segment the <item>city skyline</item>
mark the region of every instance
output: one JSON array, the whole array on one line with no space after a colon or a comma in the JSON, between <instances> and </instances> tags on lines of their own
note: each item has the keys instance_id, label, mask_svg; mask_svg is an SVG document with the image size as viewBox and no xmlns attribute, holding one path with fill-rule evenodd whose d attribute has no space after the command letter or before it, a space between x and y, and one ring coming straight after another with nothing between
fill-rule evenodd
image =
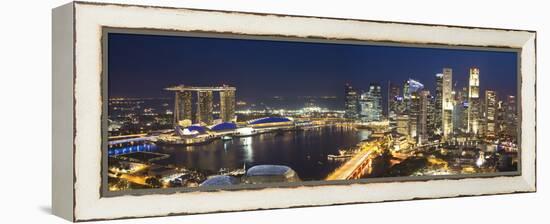
<instances>
[{"instance_id":1,"label":"city skyline","mask_svg":"<svg viewBox=\"0 0 550 224\"><path fill-rule=\"evenodd\" d=\"M350 180L368 178L430 176L507 172L518 170L518 111L516 98L517 78L517 53L513 52L407 47L226 39L124 34L109 34L108 71L108 175L109 191L117 191L133 189L245 185L282 182Z\"/></svg>"},{"instance_id":2,"label":"city skyline","mask_svg":"<svg viewBox=\"0 0 550 224\"><path fill-rule=\"evenodd\" d=\"M470 67L477 67L480 71L480 93L490 90L496 91L500 96L509 95L516 95L517 56L516 52L496 52L490 51L377 46L254 40L245 40L125 34L109 34L109 91L110 97L161 97L170 96L167 91L157 91L168 86L180 84L191 85L230 85L240 88L236 99L255 100L261 97L327 95L336 96L343 106L342 85L349 82L357 89L366 91L371 83L379 83L382 88L384 111L386 110L388 81L402 86L404 80L411 78L419 81L432 91L436 91L435 75L446 67L453 69L453 84L459 89L468 85ZM144 82L142 80L153 74L157 79ZM206 64L215 62L216 66L206 66ZM284 58L282 52L288 53ZM309 85L303 86L304 81Z\"/></svg>"}]
</instances>

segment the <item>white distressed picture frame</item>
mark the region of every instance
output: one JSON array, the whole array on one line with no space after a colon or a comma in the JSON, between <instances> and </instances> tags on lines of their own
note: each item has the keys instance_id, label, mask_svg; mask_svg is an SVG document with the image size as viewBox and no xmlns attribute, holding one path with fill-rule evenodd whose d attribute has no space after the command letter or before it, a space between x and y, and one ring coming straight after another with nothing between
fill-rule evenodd
<instances>
[{"instance_id":1,"label":"white distressed picture frame","mask_svg":"<svg viewBox=\"0 0 550 224\"><path fill-rule=\"evenodd\" d=\"M72 221L79 221L219 212L374 202L515 193L536 191L536 32L532 31L399 23L360 20L261 14L123 5L73 2L53 10L53 89L53 174L52 201L54 214ZM303 186L290 188L273 188L227 191L203 192L199 191L168 194L132 195L105 197L101 196L102 142L102 40L102 31L104 27L165 30L179 32L212 32L245 35L285 36L295 38L318 37L337 40L351 40L481 47L497 47L521 49L520 58L519 101L521 175L483 178L446 179L381 183L357 183L346 185Z\"/></svg>"}]
</instances>

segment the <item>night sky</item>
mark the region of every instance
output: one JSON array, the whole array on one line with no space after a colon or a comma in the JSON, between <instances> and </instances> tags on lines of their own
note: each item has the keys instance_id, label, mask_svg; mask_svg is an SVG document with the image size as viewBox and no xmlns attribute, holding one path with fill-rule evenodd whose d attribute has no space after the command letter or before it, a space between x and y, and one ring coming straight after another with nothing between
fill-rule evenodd
<instances>
[{"instance_id":1,"label":"night sky","mask_svg":"<svg viewBox=\"0 0 550 224\"><path fill-rule=\"evenodd\" d=\"M478 67L480 71L480 85L481 91L488 89L496 90L498 95L516 95L517 75L517 53L408 47L390 47L342 44L310 43L255 40L245 40L172 36L117 34L110 33L109 37L108 68L110 97L161 97L173 95L162 88L179 84L202 86L212 86L226 84L237 87L237 99L253 100L259 97L284 96L321 96L330 95L337 96L343 102L344 86L347 82L359 90L366 90L371 82L379 82L386 94L388 81L402 85L403 81L410 78L420 81L434 94L435 88L435 73L441 73L443 67L453 68L453 81L459 87L466 86L470 67Z\"/></svg>"}]
</instances>

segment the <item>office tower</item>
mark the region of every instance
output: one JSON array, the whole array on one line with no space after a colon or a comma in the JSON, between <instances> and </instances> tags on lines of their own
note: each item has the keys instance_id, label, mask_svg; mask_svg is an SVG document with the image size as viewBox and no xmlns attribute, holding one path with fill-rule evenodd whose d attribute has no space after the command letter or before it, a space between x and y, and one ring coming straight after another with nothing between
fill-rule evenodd
<instances>
[{"instance_id":1,"label":"office tower","mask_svg":"<svg viewBox=\"0 0 550 224\"><path fill-rule=\"evenodd\" d=\"M421 100L420 93L418 92L412 92L410 96L410 106L408 111L409 121L409 134L411 138L416 139L418 138L418 125L421 107Z\"/></svg>"},{"instance_id":2,"label":"office tower","mask_svg":"<svg viewBox=\"0 0 550 224\"><path fill-rule=\"evenodd\" d=\"M517 105L515 96L508 96L505 102L505 107L504 111L505 113L505 129L504 133L509 136L516 137L517 137Z\"/></svg>"},{"instance_id":3,"label":"office tower","mask_svg":"<svg viewBox=\"0 0 550 224\"><path fill-rule=\"evenodd\" d=\"M403 88L403 112L401 113L408 115L408 131L407 135L412 138L417 138L417 124L419 109L419 92L424 88L423 84L413 79L409 79L404 82Z\"/></svg>"},{"instance_id":4,"label":"office tower","mask_svg":"<svg viewBox=\"0 0 550 224\"><path fill-rule=\"evenodd\" d=\"M371 111L373 107L373 106L369 100L369 92L363 92L359 97L359 116L361 120L361 121L366 122L370 121L369 118L369 113L373 112Z\"/></svg>"},{"instance_id":5,"label":"office tower","mask_svg":"<svg viewBox=\"0 0 550 224\"><path fill-rule=\"evenodd\" d=\"M417 112L417 125L416 129L417 139L417 143L422 145L426 143L428 139L428 112L430 97L430 92L425 90L418 92L418 99L414 101L418 104L416 107L418 111Z\"/></svg>"},{"instance_id":6,"label":"office tower","mask_svg":"<svg viewBox=\"0 0 550 224\"><path fill-rule=\"evenodd\" d=\"M213 120L213 92L211 91L198 91L197 101L196 122L197 123L204 123L208 125L212 124Z\"/></svg>"},{"instance_id":7,"label":"office tower","mask_svg":"<svg viewBox=\"0 0 550 224\"><path fill-rule=\"evenodd\" d=\"M453 111L453 128L455 133L466 133L467 131L467 119L468 97L468 89L467 87L463 87L463 88L456 91L455 98L455 105Z\"/></svg>"},{"instance_id":8,"label":"office tower","mask_svg":"<svg viewBox=\"0 0 550 224\"><path fill-rule=\"evenodd\" d=\"M185 120L189 120L192 121L192 95L190 91L183 91L181 92L176 92L175 97L175 101L174 122L174 126L178 125L181 121Z\"/></svg>"},{"instance_id":9,"label":"office tower","mask_svg":"<svg viewBox=\"0 0 550 224\"><path fill-rule=\"evenodd\" d=\"M484 103L485 107L485 113L484 111L485 117L484 116L485 121L485 135L489 137L494 137L496 133L496 124L495 124L497 108L496 91L486 90L485 93L485 98Z\"/></svg>"},{"instance_id":10,"label":"office tower","mask_svg":"<svg viewBox=\"0 0 550 224\"><path fill-rule=\"evenodd\" d=\"M223 122L227 122L234 121L235 119L235 90L226 90L224 91L220 91L220 118Z\"/></svg>"},{"instance_id":11,"label":"office tower","mask_svg":"<svg viewBox=\"0 0 550 224\"><path fill-rule=\"evenodd\" d=\"M362 94L360 98L361 113L360 113L362 122L378 121L382 120L382 105L381 85L375 83L370 84L368 92Z\"/></svg>"},{"instance_id":12,"label":"office tower","mask_svg":"<svg viewBox=\"0 0 550 224\"><path fill-rule=\"evenodd\" d=\"M480 125L479 121L481 117L480 110L479 87L479 68L470 68L469 82L468 103L468 133L477 134L479 133Z\"/></svg>"},{"instance_id":13,"label":"office tower","mask_svg":"<svg viewBox=\"0 0 550 224\"><path fill-rule=\"evenodd\" d=\"M502 135L505 134L506 121L505 104L502 100L498 100L496 106L496 116L495 123L496 127L495 127L497 136L498 135Z\"/></svg>"},{"instance_id":14,"label":"office tower","mask_svg":"<svg viewBox=\"0 0 550 224\"><path fill-rule=\"evenodd\" d=\"M395 121L396 117L399 112L399 100L398 102L400 91L400 87L397 85L390 82L389 81L388 88L388 117L390 121Z\"/></svg>"},{"instance_id":15,"label":"office tower","mask_svg":"<svg viewBox=\"0 0 550 224\"><path fill-rule=\"evenodd\" d=\"M435 97L431 94L429 94L427 101L427 130L428 138L429 138L437 134L438 134L438 132L436 128L436 121L440 122L442 120L437 120L435 116L436 111L435 108Z\"/></svg>"},{"instance_id":16,"label":"office tower","mask_svg":"<svg viewBox=\"0 0 550 224\"><path fill-rule=\"evenodd\" d=\"M376 83L371 83L369 87L369 99L372 103L372 110L373 112L371 116L373 121L381 121L382 119L383 114L382 103L382 95L381 88L380 84Z\"/></svg>"},{"instance_id":17,"label":"office tower","mask_svg":"<svg viewBox=\"0 0 550 224\"><path fill-rule=\"evenodd\" d=\"M404 112L406 113L410 110L411 104L411 98L412 94L421 90L425 87L424 86L423 84L417 81L412 79L407 79L409 80L406 80L403 86L403 94Z\"/></svg>"},{"instance_id":18,"label":"office tower","mask_svg":"<svg viewBox=\"0 0 550 224\"><path fill-rule=\"evenodd\" d=\"M443 95L443 74L439 73L437 74L436 75L436 86L435 93L434 114L434 123L433 127L435 131L439 131L440 133L443 129L442 128L442 124L443 118L442 120L443 109L443 105L442 101Z\"/></svg>"},{"instance_id":19,"label":"office tower","mask_svg":"<svg viewBox=\"0 0 550 224\"><path fill-rule=\"evenodd\" d=\"M441 116L442 122L442 134L444 138L448 138L452 134L453 130L453 124L452 120L453 110L454 104L453 106L454 101L452 93L452 69L448 68L444 68L442 78L442 112Z\"/></svg>"},{"instance_id":20,"label":"office tower","mask_svg":"<svg viewBox=\"0 0 550 224\"><path fill-rule=\"evenodd\" d=\"M345 90L345 117L351 119L356 119L358 118L359 104L359 95L357 91L350 85L346 83Z\"/></svg>"}]
</instances>

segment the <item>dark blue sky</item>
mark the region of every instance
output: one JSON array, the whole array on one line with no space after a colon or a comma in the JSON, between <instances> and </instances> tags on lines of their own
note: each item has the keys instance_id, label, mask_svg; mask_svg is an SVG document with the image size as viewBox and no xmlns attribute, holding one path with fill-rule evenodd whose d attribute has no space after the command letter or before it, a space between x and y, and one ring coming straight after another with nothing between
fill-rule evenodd
<instances>
[{"instance_id":1,"label":"dark blue sky","mask_svg":"<svg viewBox=\"0 0 550 224\"><path fill-rule=\"evenodd\" d=\"M453 81L460 87L467 85L469 67L480 67L480 90L491 89L496 90L499 95L516 95L517 75L517 54L513 52L502 52L403 47L392 47L357 45L253 40L244 40L213 38L198 38L175 36L120 34L111 34L109 36L109 96L114 97L147 97L170 96L163 88L178 84L205 86L227 84L237 87L237 99L252 99L256 97L331 95L343 97L345 82L359 89L367 89L370 82L378 82L382 84L383 92L387 91L387 80L401 84L408 78L413 78L423 83L432 93L435 89L435 74L441 72L443 67L453 68Z\"/></svg>"}]
</instances>

